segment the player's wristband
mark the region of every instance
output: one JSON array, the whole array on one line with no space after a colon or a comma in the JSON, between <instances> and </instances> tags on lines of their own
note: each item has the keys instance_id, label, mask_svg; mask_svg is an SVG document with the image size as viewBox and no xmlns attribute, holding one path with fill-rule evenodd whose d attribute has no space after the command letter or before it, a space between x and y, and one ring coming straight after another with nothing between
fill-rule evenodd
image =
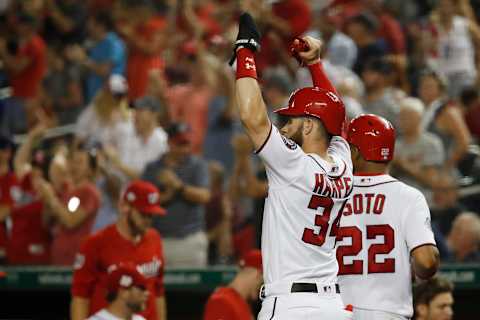
<instances>
[{"instance_id":1,"label":"player's wristband","mask_svg":"<svg viewBox=\"0 0 480 320\"><path fill-rule=\"evenodd\" d=\"M240 48L236 53L237 60L236 73L236 79L248 77L252 78L257 79L256 64L255 65L254 53L250 49L246 48Z\"/></svg>"},{"instance_id":2,"label":"player's wristband","mask_svg":"<svg viewBox=\"0 0 480 320\"><path fill-rule=\"evenodd\" d=\"M316 88L317 87L336 93L336 90L326 75L322 65L321 62L318 62L307 66L311 75L313 84Z\"/></svg>"}]
</instances>

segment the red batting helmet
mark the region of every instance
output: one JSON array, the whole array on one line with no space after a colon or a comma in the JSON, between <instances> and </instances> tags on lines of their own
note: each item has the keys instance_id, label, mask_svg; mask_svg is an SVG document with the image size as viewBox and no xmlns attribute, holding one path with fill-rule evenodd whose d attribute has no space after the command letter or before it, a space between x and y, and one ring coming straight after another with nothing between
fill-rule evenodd
<instances>
[{"instance_id":1,"label":"red batting helmet","mask_svg":"<svg viewBox=\"0 0 480 320\"><path fill-rule=\"evenodd\" d=\"M351 144L357 147L363 158L368 161L388 162L393 160L395 140L395 131L391 123L387 120L379 116L371 114L365 114L359 116L351 121L348 130L347 140Z\"/></svg>"},{"instance_id":2,"label":"red batting helmet","mask_svg":"<svg viewBox=\"0 0 480 320\"><path fill-rule=\"evenodd\" d=\"M345 119L345 108L343 102L337 96L335 93L316 87L307 87L295 91L290 97L288 106L274 111L277 113L286 116L312 116L321 120L328 133L332 135L341 135L342 130Z\"/></svg>"}]
</instances>

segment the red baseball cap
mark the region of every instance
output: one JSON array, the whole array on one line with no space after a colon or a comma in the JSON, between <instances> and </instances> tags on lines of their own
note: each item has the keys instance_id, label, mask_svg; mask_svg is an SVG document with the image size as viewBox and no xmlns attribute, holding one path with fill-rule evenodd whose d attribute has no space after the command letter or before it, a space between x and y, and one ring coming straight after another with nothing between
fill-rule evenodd
<instances>
[{"instance_id":1,"label":"red baseball cap","mask_svg":"<svg viewBox=\"0 0 480 320\"><path fill-rule=\"evenodd\" d=\"M159 191L156 186L148 182L140 180L135 180L130 183L124 193L123 197L124 201L128 203L136 209L142 213L154 215L166 215L166 210L159 205L160 195Z\"/></svg>"},{"instance_id":2,"label":"red baseball cap","mask_svg":"<svg viewBox=\"0 0 480 320\"><path fill-rule=\"evenodd\" d=\"M242 258L239 263L240 267L244 268L247 267L251 267L255 268L259 271L261 272L263 271L261 250L256 249L251 249L253 250L248 251Z\"/></svg>"},{"instance_id":3,"label":"red baseball cap","mask_svg":"<svg viewBox=\"0 0 480 320\"><path fill-rule=\"evenodd\" d=\"M121 288L127 289L134 286L139 287L145 289L147 285L147 279L139 272L134 264L127 263L129 264L122 264L118 266L112 271L108 274L107 279L107 288L109 292L117 292Z\"/></svg>"}]
</instances>

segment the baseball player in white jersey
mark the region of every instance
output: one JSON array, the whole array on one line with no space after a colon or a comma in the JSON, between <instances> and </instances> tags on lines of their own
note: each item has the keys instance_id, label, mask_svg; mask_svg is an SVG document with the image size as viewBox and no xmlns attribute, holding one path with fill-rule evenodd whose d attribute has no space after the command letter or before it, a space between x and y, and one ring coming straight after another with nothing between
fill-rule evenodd
<instances>
[{"instance_id":1,"label":"baseball player in white jersey","mask_svg":"<svg viewBox=\"0 0 480 320\"><path fill-rule=\"evenodd\" d=\"M408 319L413 315L412 298L412 267L415 275L424 279L432 277L438 268L439 257L430 223L430 213L425 199L421 192L399 181L387 174L388 164L393 158L395 138L393 126L386 120L376 115L361 115L350 122L347 138L351 148L355 174L353 195L345 206L337 234L337 258L339 266L339 280L343 302L353 305L354 319L364 320L379 320Z\"/></svg>"},{"instance_id":2,"label":"baseball player in white jersey","mask_svg":"<svg viewBox=\"0 0 480 320\"><path fill-rule=\"evenodd\" d=\"M308 65L315 87L302 88L293 93L287 107L274 111L288 118L288 122L280 130L270 123L257 80L254 52L258 49L259 36L252 18L246 13L240 17L239 33L236 44L237 74L236 91L239 114L245 129L266 167L269 188L264 211L262 242L262 252L265 284L261 291L262 307L258 320L279 319L315 319L330 320L349 319L353 313L344 309L337 282L337 264L335 256L335 234L342 209L351 193L353 176L349 145L341 136L345 118L345 108L323 71L319 57L321 42L309 37L295 40L295 44L304 43L307 52L295 52L301 60Z\"/></svg>"}]
</instances>

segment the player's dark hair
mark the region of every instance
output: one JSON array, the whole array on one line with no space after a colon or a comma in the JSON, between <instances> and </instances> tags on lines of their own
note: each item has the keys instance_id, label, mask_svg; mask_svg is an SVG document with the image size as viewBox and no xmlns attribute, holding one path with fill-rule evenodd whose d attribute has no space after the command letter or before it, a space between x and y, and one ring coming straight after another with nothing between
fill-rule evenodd
<instances>
[{"instance_id":1,"label":"player's dark hair","mask_svg":"<svg viewBox=\"0 0 480 320\"><path fill-rule=\"evenodd\" d=\"M418 285L414 288L414 299L415 305L424 304L428 305L436 296L443 293L447 293L452 292L454 288L453 283L444 277L437 276L430 279L425 282Z\"/></svg>"},{"instance_id":2,"label":"player's dark hair","mask_svg":"<svg viewBox=\"0 0 480 320\"><path fill-rule=\"evenodd\" d=\"M112 303L117 297L117 292L115 292L109 291L108 293L107 291L106 299L108 303Z\"/></svg>"}]
</instances>

